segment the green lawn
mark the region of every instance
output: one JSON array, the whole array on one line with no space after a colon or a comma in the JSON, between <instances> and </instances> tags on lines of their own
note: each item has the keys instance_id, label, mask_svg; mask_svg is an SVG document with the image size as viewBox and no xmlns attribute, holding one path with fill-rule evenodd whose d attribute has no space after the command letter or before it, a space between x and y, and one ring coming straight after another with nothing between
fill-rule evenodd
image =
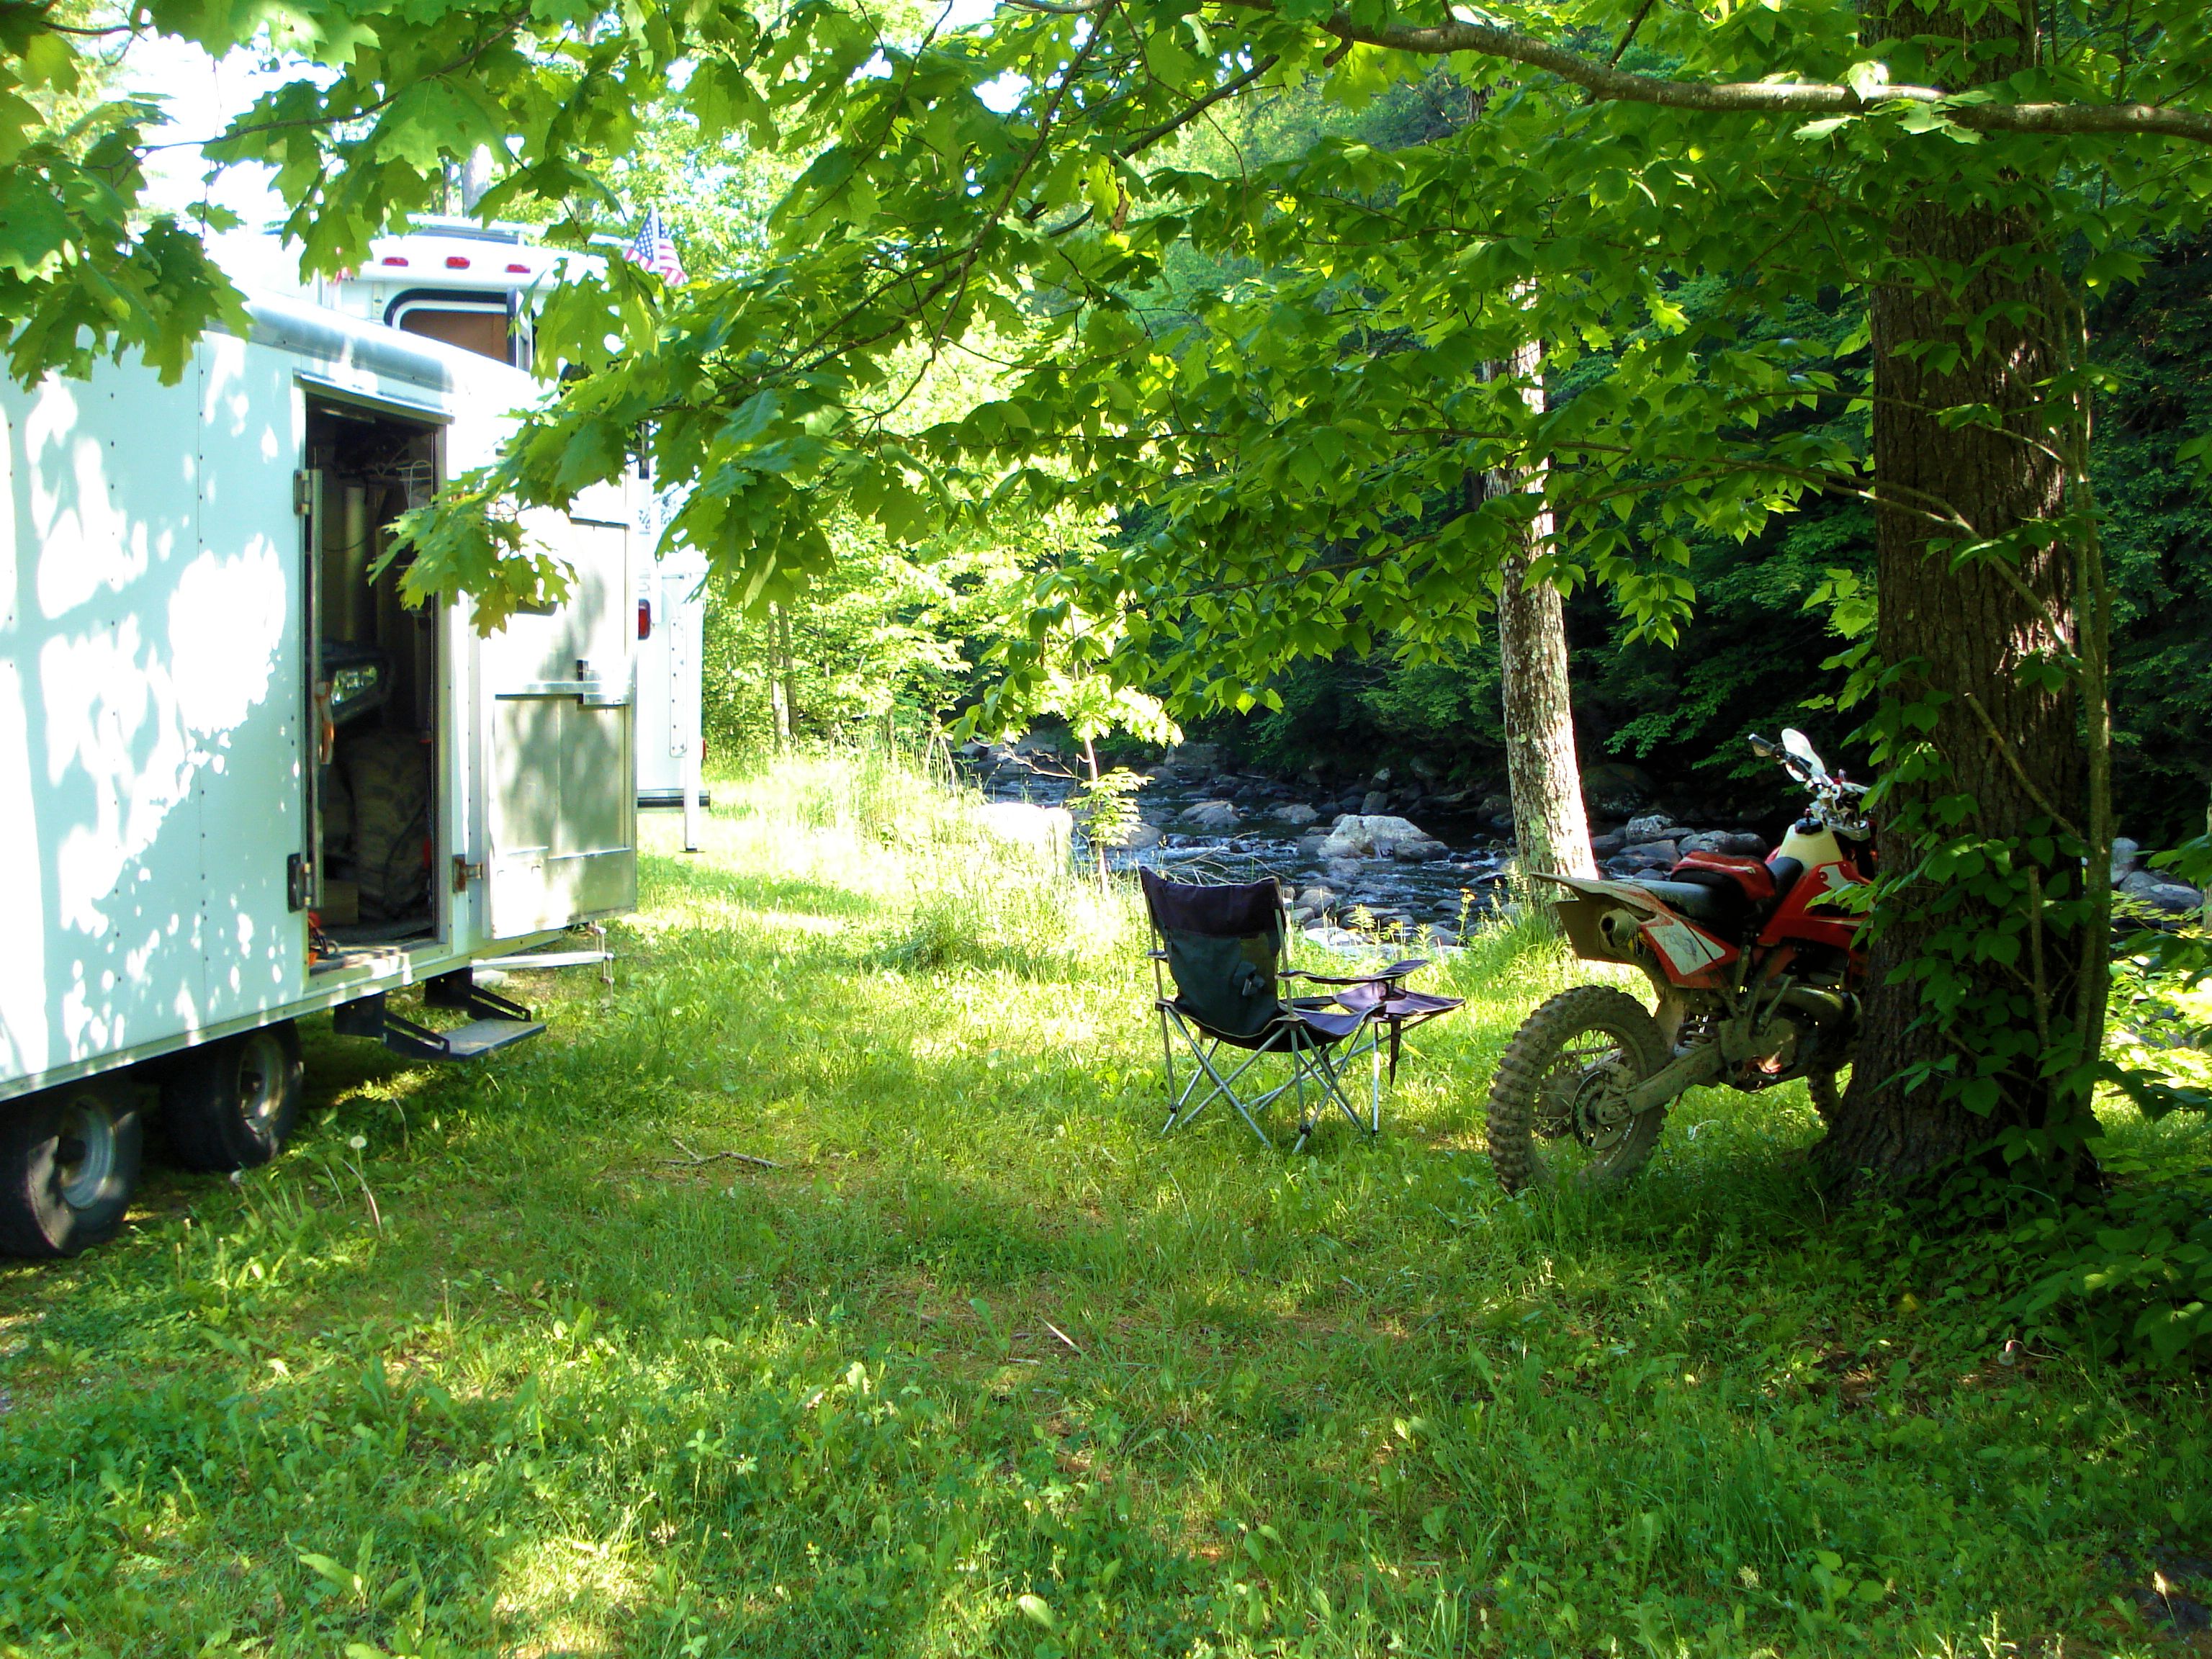
<instances>
[{"instance_id":1,"label":"green lawn","mask_svg":"<svg viewBox=\"0 0 2212 1659\"><path fill-rule=\"evenodd\" d=\"M1467 1013L1421 1034L1376 1142L1336 1125L1295 1158L1218 1114L1164 1142L1148 975L1126 897L1035 876L979 844L953 807L884 772L811 763L718 789L708 852L686 858L660 815L611 994L586 975L507 988L552 1012L547 1036L470 1070L409 1067L362 1044L310 1034L310 1117L290 1155L239 1183L155 1172L125 1238L74 1264L0 1268L0 1651L70 1654L1908 1654L2179 1653L2148 1575L2212 1544L2212 1431L2200 1386L2144 1383L2046 1349L2008 1369L1972 1307L1929 1305L1820 1211L1797 1161L1816 1128L1802 1095L1697 1097L1677 1113L1651 1175L1615 1200L1503 1200L1481 1152L1480 1108L1492 1056L1524 1012L1573 969L1522 940L1492 935L1430 981L1471 996ZM2205 1161L2202 1125L2124 1130L2160 1153Z\"/></svg>"}]
</instances>

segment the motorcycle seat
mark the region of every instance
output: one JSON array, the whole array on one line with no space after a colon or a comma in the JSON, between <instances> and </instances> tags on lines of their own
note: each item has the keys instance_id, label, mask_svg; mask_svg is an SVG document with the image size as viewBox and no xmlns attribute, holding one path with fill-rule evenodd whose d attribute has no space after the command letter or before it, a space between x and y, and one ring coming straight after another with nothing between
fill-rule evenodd
<instances>
[{"instance_id":1,"label":"motorcycle seat","mask_svg":"<svg viewBox=\"0 0 2212 1659\"><path fill-rule=\"evenodd\" d=\"M1743 920L1750 908L1747 898L1737 889L1655 878L1637 878L1628 883L1646 890L1678 914L1689 920L1728 927Z\"/></svg>"}]
</instances>

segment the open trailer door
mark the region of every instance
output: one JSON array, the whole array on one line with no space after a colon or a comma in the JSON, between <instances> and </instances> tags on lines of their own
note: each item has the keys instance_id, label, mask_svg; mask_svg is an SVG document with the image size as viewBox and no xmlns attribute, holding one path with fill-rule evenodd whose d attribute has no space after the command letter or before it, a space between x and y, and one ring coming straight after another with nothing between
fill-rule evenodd
<instances>
[{"instance_id":1,"label":"open trailer door","mask_svg":"<svg viewBox=\"0 0 2212 1659\"><path fill-rule=\"evenodd\" d=\"M488 932L494 939L515 939L633 908L635 902L635 697L629 528L611 514L605 518L550 519L531 527L557 546L574 572L570 593L560 606L512 617L503 631L479 641L478 673L487 838L483 885Z\"/></svg>"}]
</instances>

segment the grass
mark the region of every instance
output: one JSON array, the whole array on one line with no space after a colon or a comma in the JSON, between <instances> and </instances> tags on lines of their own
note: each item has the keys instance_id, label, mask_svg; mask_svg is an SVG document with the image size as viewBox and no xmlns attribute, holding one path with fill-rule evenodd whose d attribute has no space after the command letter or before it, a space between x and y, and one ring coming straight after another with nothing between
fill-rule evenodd
<instances>
[{"instance_id":1,"label":"grass","mask_svg":"<svg viewBox=\"0 0 2212 1659\"><path fill-rule=\"evenodd\" d=\"M1303 1158L1265 1150L1225 1115L1163 1142L1148 980L1127 896L1045 874L981 838L957 802L884 765L821 760L717 785L707 853L686 858L657 816L613 993L582 975L508 988L553 1012L545 1038L470 1070L410 1067L360 1044L310 1033L310 1117L292 1153L236 1184L155 1173L124 1239L74 1264L0 1268L0 1650L45 1655L1888 1654L2170 1654L2185 1649L2148 1574L2212 1543L2205 1395L2045 1350L2008 1369L1975 1309L1932 1304L1818 1208L1799 1162L1816 1127L1802 1095L1697 1097L1676 1115L1650 1176L1614 1201L1502 1198L1480 1151L1480 1104L1492 1057L1527 1008L1575 971L1527 936L1485 934L1438 979L1473 1000L1415 1043L1379 1140L1327 1130ZM2116 1128L2143 1146L2203 1161L2201 1127Z\"/></svg>"}]
</instances>

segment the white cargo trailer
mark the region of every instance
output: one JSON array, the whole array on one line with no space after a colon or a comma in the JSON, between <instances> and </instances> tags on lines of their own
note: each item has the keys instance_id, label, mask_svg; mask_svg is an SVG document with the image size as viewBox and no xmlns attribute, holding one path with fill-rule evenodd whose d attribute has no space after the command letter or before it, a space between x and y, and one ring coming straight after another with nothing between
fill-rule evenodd
<instances>
[{"instance_id":1,"label":"white cargo trailer","mask_svg":"<svg viewBox=\"0 0 2212 1659\"><path fill-rule=\"evenodd\" d=\"M531 227L426 217L408 234L376 239L361 267L318 286L318 300L346 314L455 345L517 367L528 368L533 358L535 310L560 282L601 265L601 257L542 247ZM706 562L695 550L679 549L655 557L668 502L641 482L630 492L637 548L637 797L641 807L683 806L689 781L703 804L702 711Z\"/></svg>"},{"instance_id":2,"label":"white cargo trailer","mask_svg":"<svg viewBox=\"0 0 2212 1659\"><path fill-rule=\"evenodd\" d=\"M641 807L684 806L688 788L703 803L702 705L707 562L694 549L680 548L641 563L637 620L637 796Z\"/></svg>"},{"instance_id":3,"label":"white cargo trailer","mask_svg":"<svg viewBox=\"0 0 2212 1659\"><path fill-rule=\"evenodd\" d=\"M536 952L635 903L634 492L612 486L527 526L575 570L569 599L479 638L466 605L401 605L394 572L372 576L394 519L453 474L489 460L539 388L525 372L465 349L295 301L257 300L249 337L208 336L174 386L134 362L0 394L0 884L19 926L0 963L0 1249L30 1255L73 1253L120 1223L137 1172L143 1115L157 1097L169 1147L190 1166L237 1169L275 1154L299 1105L299 1017L335 1009L337 1028L425 1058L470 1058L537 1031L527 1013L474 985L471 965ZM476 1016L442 1033L386 1012L386 994L417 984L430 1004Z\"/></svg>"}]
</instances>

